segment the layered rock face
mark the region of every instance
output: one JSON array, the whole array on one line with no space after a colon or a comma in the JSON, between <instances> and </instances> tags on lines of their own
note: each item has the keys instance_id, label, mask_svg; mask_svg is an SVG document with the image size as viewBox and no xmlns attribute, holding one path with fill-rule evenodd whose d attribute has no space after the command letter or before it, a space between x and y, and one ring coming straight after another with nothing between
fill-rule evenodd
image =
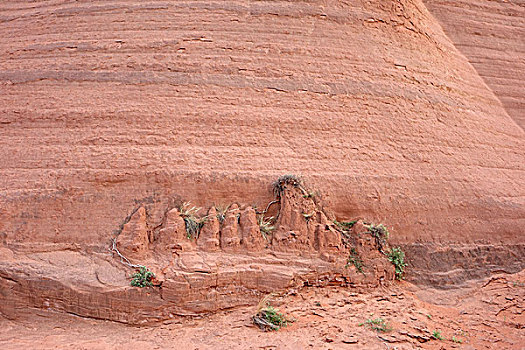
<instances>
[{"instance_id":1,"label":"layered rock face","mask_svg":"<svg viewBox=\"0 0 525 350\"><path fill-rule=\"evenodd\" d=\"M422 282L450 284L498 270L516 271L524 267L525 179L524 133L511 119L497 98L450 40L420 0L376 1L264 1L60 2L7 2L0 4L0 231L2 244L21 261L24 255L57 252L106 253L112 235L125 229L149 234L127 238L130 250L145 257L156 237L147 229L152 222L176 233L182 224L175 212L164 212L176 202L188 200L202 206L234 202L264 205L273 198L267 184L281 174L298 173L323 194L322 202L339 217L358 218L392 225L395 243L403 245L411 261L409 278ZM217 226L206 228L205 240L195 243L218 254L233 252L246 241L246 249L256 252L264 242L253 235L254 220L249 208L237 208L244 219L217 233ZM288 231L275 233L272 249L286 253L288 241L299 244ZM315 241L315 232L291 215L286 225L303 224L301 244ZM329 235L316 243L329 249L335 243ZM30 264L38 277L47 276L35 263ZM246 236L234 236L236 224Z\"/></svg>"},{"instance_id":2,"label":"layered rock face","mask_svg":"<svg viewBox=\"0 0 525 350\"><path fill-rule=\"evenodd\" d=\"M140 324L168 319L178 315L196 315L244 305L255 305L264 294L289 291L307 286L323 286L332 285L364 289L388 285L395 279L394 267L387 258L384 249L389 245L384 236L373 232L373 226L351 221L345 225L329 220L323 209L308 196L303 195L304 189L285 183L278 201L278 216L272 228L262 225L262 221L274 221L250 206L233 204L219 213L212 206L206 216L196 217L183 208L167 208L161 222L154 222L148 213L155 211L155 205L138 206L115 235L110 254L93 252L87 255L81 250L65 249L61 252L54 251L24 254L4 247L0 251L0 292L3 302L0 306L0 313L14 319L33 307L66 312L77 315L134 324ZM130 267L146 266L157 275L151 286L142 290L129 285Z\"/></svg>"},{"instance_id":3,"label":"layered rock face","mask_svg":"<svg viewBox=\"0 0 525 350\"><path fill-rule=\"evenodd\" d=\"M485 0L456 0L452 1L432 0L424 0L430 11L441 23L445 32L459 50L465 55L476 70L501 101L508 113L522 129L525 129L525 62L524 58L525 46L525 9L524 2L520 0L501 0L497 1Z\"/></svg>"}]
</instances>

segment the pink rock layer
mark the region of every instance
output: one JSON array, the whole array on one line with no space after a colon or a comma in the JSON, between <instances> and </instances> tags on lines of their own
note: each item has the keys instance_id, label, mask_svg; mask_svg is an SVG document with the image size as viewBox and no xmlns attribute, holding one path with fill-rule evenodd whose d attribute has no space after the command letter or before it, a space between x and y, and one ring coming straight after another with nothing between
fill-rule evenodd
<instances>
[{"instance_id":1,"label":"pink rock layer","mask_svg":"<svg viewBox=\"0 0 525 350\"><path fill-rule=\"evenodd\" d=\"M323 201L339 217L359 218L392 225L395 242L415 254L412 278L421 282L450 284L499 269L512 270L523 268L525 252L525 178L524 131L514 123L492 91L444 32L421 0L325 1L221 1L201 2L179 1L147 2L132 0L70 3L58 1L3 2L0 7L0 239L5 246L36 254L42 250L74 249L83 252L104 251L113 232L133 208L156 204L155 209L146 213L150 221L160 224L170 203L186 199L202 206L235 202L263 205L272 199L267 184L281 174L294 173L304 176L310 184L324 194ZM239 208L246 219L236 224L246 236L235 237L234 230L217 236L217 226L206 228L206 241L197 243L209 250L236 251L242 246L257 251L262 241L253 239L253 216ZM316 229L306 225L306 235L297 239L288 232L277 232L271 244L277 252L283 244L333 247L333 236L316 241ZM147 242L143 235L129 242L131 249L143 253ZM164 228L175 231L182 223L178 219ZM301 218L290 216L290 224L298 224ZM143 220L133 222L140 231Z\"/></svg>"},{"instance_id":2,"label":"pink rock layer","mask_svg":"<svg viewBox=\"0 0 525 350\"><path fill-rule=\"evenodd\" d=\"M433 15L438 19L446 33L460 52L464 54L479 74L500 100L508 113L522 129L525 129L525 62L524 58L525 46L525 7L522 0L502 0L498 1L484 0L424 0L425 4Z\"/></svg>"}]
</instances>

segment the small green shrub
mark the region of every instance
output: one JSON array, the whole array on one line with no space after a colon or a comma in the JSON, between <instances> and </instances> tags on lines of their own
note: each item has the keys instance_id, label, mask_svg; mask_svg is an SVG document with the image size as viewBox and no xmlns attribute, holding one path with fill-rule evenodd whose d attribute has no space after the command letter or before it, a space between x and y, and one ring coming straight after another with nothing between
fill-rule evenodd
<instances>
[{"instance_id":1,"label":"small green shrub","mask_svg":"<svg viewBox=\"0 0 525 350\"><path fill-rule=\"evenodd\" d=\"M404 268L406 267L405 256L404 252L398 247L393 247L387 254L388 260L394 265L395 269L395 271L396 279L400 280L404 278Z\"/></svg>"},{"instance_id":2,"label":"small green shrub","mask_svg":"<svg viewBox=\"0 0 525 350\"><path fill-rule=\"evenodd\" d=\"M148 287L153 286L152 279L155 278L155 274L148 269L147 267L143 266L141 266L138 271L134 273L131 277L131 286L144 288L142 287Z\"/></svg>"},{"instance_id":3,"label":"small green shrub","mask_svg":"<svg viewBox=\"0 0 525 350\"><path fill-rule=\"evenodd\" d=\"M393 329L385 322L385 320L381 318L376 318L378 319L369 319L364 322L359 324L359 326L364 326L378 332L389 332Z\"/></svg>"},{"instance_id":4,"label":"small green shrub","mask_svg":"<svg viewBox=\"0 0 525 350\"><path fill-rule=\"evenodd\" d=\"M269 305L269 299L273 296L270 294L263 298L259 303L257 307L257 312L252 318L253 323L257 326L264 331L274 331L278 330L282 327L293 321L293 320L287 318L275 308Z\"/></svg>"},{"instance_id":5,"label":"small green shrub","mask_svg":"<svg viewBox=\"0 0 525 350\"><path fill-rule=\"evenodd\" d=\"M278 310L271 306L267 305L258 312L253 318L253 322L261 329L265 331L274 331L278 330L282 327L287 325L290 321Z\"/></svg>"},{"instance_id":6,"label":"small green shrub","mask_svg":"<svg viewBox=\"0 0 525 350\"><path fill-rule=\"evenodd\" d=\"M347 262L347 266L351 264L355 267L357 271L364 274L363 268L364 266L362 259L359 255L354 247L353 246L350 250L349 256Z\"/></svg>"},{"instance_id":7,"label":"small green shrub","mask_svg":"<svg viewBox=\"0 0 525 350\"><path fill-rule=\"evenodd\" d=\"M457 339L454 335L451 340L455 343L459 343L460 345L463 341L462 340L458 339Z\"/></svg>"},{"instance_id":8,"label":"small green shrub","mask_svg":"<svg viewBox=\"0 0 525 350\"><path fill-rule=\"evenodd\" d=\"M444 339L439 330L434 330L432 336L433 338L438 340L442 340Z\"/></svg>"},{"instance_id":9,"label":"small green shrub","mask_svg":"<svg viewBox=\"0 0 525 350\"><path fill-rule=\"evenodd\" d=\"M263 214L259 215L257 220L261 233L266 240L268 240L268 237L272 232L275 228L275 226L273 226L272 222L274 219L274 217L265 218Z\"/></svg>"},{"instance_id":10,"label":"small green shrub","mask_svg":"<svg viewBox=\"0 0 525 350\"><path fill-rule=\"evenodd\" d=\"M279 177L277 180L272 183L274 195L279 198L280 198L281 194L286 186L286 185L290 185L296 188L302 188L302 181L298 176L290 174L286 175L284 175Z\"/></svg>"},{"instance_id":11,"label":"small green shrub","mask_svg":"<svg viewBox=\"0 0 525 350\"><path fill-rule=\"evenodd\" d=\"M344 222L340 222L336 220L333 221L337 228L338 228L344 231L347 231L353 227L357 221L357 220L350 221Z\"/></svg>"},{"instance_id":12,"label":"small green shrub","mask_svg":"<svg viewBox=\"0 0 525 350\"><path fill-rule=\"evenodd\" d=\"M385 225L381 224L377 225L371 224L366 226L371 234L376 238L378 239L385 240L385 241L389 238L390 234L388 230Z\"/></svg>"}]
</instances>

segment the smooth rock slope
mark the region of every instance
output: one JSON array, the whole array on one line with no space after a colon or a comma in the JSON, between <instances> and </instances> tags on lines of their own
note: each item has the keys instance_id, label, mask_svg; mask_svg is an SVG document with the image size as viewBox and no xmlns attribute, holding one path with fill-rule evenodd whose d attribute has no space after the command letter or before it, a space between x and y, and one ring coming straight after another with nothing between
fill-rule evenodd
<instances>
[{"instance_id":1,"label":"smooth rock slope","mask_svg":"<svg viewBox=\"0 0 525 350\"><path fill-rule=\"evenodd\" d=\"M508 113L523 130L525 127L525 2L521 0L500 0L496 1L486 0L424 0L427 6L432 14L440 21L447 35L458 49L465 55L476 70L501 101Z\"/></svg>"}]
</instances>

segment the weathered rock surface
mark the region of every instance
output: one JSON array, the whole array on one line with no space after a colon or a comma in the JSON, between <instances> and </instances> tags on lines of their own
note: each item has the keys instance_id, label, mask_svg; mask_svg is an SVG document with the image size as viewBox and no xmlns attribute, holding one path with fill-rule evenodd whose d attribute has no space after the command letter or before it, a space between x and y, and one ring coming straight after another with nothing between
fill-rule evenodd
<instances>
[{"instance_id":1,"label":"weathered rock surface","mask_svg":"<svg viewBox=\"0 0 525 350\"><path fill-rule=\"evenodd\" d=\"M255 203L259 207L271 200L268 181L288 172L304 175L338 217L360 218L393 226L394 240L411 253L426 252L426 257L408 257L425 263L414 267L409 278L427 283L453 284L464 280L464 276L482 276L502 267L515 271L524 268L525 236L522 229L525 222L525 133L511 119L497 98L445 33L421 0L293 1L130 2L2 2L0 11L0 243L16 254L17 264L2 260L5 287L26 304L41 305L49 292L68 309L72 301L96 291L90 281L83 290L60 286L60 271L35 263L31 253L73 251L82 256L105 252L113 233L141 227L142 217L126 219L133 209L143 207L147 214L149 250L144 252L144 235L129 236L131 254L158 262L172 254L181 254L178 262L197 275L195 266L183 260L206 255L204 261L223 261L213 254L231 254L231 266L243 266L238 260L245 241L258 248L247 218L245 231L239 220L243 207L230 210L218 237L216 227L206 228L207 243L181 241L181 221L174 212L172 223L164 212L174 200L190 200L206 208L217 202ZM328 258L341 249L340 236L323 226L324 214L319 213L305 224L303 208L291 210L272 240L272 252L294 256L274 263L306 276L322 255L335 271ZM80 305L111 304L106 310L127 309L103 292L99 299L92 298ZM248 293L227 290L230 300L215 299L202 309L221 307ZM289 265L302 246L318 257L305 257L307 267ZM165 279L186 289L185 279L167 267ZM118 288L111 291L117 300L134 300ZM209 279L187 300L198 300ZM480 245L487 249L480 253L464 253ZM438 264L444 274L432 274ZM255 254L252 261L266 258ZM48 280L53 270L57 278Z\"/></svg>"},{"instance_id":2,"label":"weathered rock surface","mask_svg":"<svg viewBox=\"0 0 525 350\"><path fill-rule=\"evenodd\" d=\"M1 314L13 317L28 307L58 310L78 315L135 324L169 319L177 315L193 315L212 312L243 305L256 304L261 295L306 286L318 286L335 285L361 288L371 288L389 284L394 278L394 268L384 255L380 253L375 240L363 225L356 224L357 230L338 231L324 216L321 208L310 198L304 198L298 188L290 188L281 193L281 206L295 212L308 206L314 217L323 218L316 225L315 238L301 245L302 251L294 240L282 241L275 246L265 241L257 223L256 211L251 207L240 210L237 204L232 204L221 227L217 221L215 208L208 210L207 222L195 237L182 234L184 222L178 209L166 210L159 226L147 221L149 216L145 206L135 210L116 237L116 249L112 247L113 256L94 252L86 256L79 251L32 253L26 255L22 252L3 248L0 257L0 288L4 302L0 309ZM129 279L123 278L123 270L130 274L130 270L118 265L119 258L125 264L145 265L156 273L155 287L142 289L129 286ZM297 232L296 236L307 235L307 231L300 231L304 226L286 219L283 212L283 222L290 223L283 228L276 226L276 232ZM353 246L357 249L364 265L363 271L358 271L347 263L349 251ZM346 243L341 242L343 235L349 239ZM64 265L57 260L68 261ZM301 214L301 220L308 221Z\"/></svg>"},{"instance_id":3,"label":"weathered rock surface","mask_svg":"<svg viewBox=\"0 0 525 350\"><path fill-rule=\"evenodd\" d=\"M525 8L523 0L501 0L497 1L487 0L424 0L425 4L433 15L440 21L446 34L453 42L460 52L464 54L479 74L504 105L505 109L521 128L525 129L525 39Z\"/></svg>"},{"instance_id":4,"label":"weathered rock surface","mask_svg":"<svg viewBox=\"0 0 525 350\"><path fill-rule=\"evenodd\" d=\"M293 291L287 295L271 297L271 304L296 321L279 331L264 333L249 321L256 309L253 305L197 318L186 318L176 317L169 322L150 326L132 327L114 322L100 321L39 310L24 310L24 315L15 320L0 318L0 344L4 350L68 348L129 349L133 350L156 349L181 348L228 349L273 348L286 350L307 349L365 349L378 350L390 348L407 349L503 349L522 350L525 339L524 328L525 272L514 275L498 275L483 281L477 281L459 289L448 291L425 288L419 289L412 285L404 283L366 293L355 293L340 287L314 288L305 288ZM361 325L365 320L381 316L393 331L380 333ZM433 330L439 330L444 340L439 341L432 338Z\"/></svg>"}]
</instances>

